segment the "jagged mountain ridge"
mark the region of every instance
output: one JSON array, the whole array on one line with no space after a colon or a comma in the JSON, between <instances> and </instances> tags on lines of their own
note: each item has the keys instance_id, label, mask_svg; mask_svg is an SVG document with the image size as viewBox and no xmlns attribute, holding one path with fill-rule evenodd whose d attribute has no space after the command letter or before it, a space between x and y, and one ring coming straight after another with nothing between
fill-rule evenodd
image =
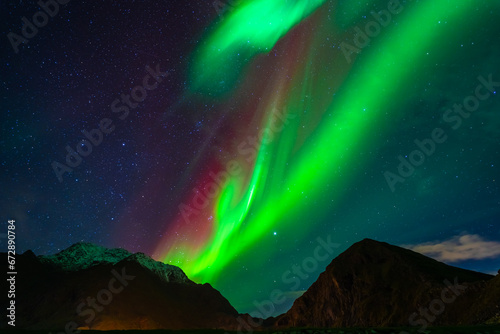
<instances>
[{"instance_id":1,"label":"jagged mountain ridge","mask_svg":"<svg viewBox=\"0 0 500 334\"><path fill-rule=\"evenodd\" d=\"M17 258L19 294L16 300L18 307L18 328L60 330L72 321L81 329L192 329L219 328L229 330L241 330L243 323L248 321L248 315L240 315L222 295L208 284L197 284L191 281L180 268L158 262L141 253L132 254L124 249L110 249L86 243L78 243L52 256L37 256L30 250ZM408 317L423 307L428 306L446 287L442 280L447 279L453 284L455 278L467 288L452 304L446 304L446 311L429 325L442 325L500 323L500 275L493 276L453 267L406 249L367 239L355 244L332 261L318 279L294 304L288 312L276 318L265 319L263 327L251 325L253 329L286 329L294 327L360 327L409 326ZM112 289L111 280L117 285L117 275L134 277L120 293L112 294L112 302L96 311L89 324L89 305L80 306L91 298L96 299L102 291Z\"/></svg>"},{"instance_id":2,"label":"jagged mountain ridge","mask_svg":"<svg viewBox=\"0 0 500 334\"><path fill-rule=\"evenodd\" d=\"M238 313L224 297L209 284L197 284L190 280L180 268L156 261L141 253L132 254L122 249L110 249L86 243L78 243L52 256L36 256L30 250L16 257L16 267L19 274L16 282L17 328L39 330L62 330L69 324L75 328L104 330L117 329L189 329L218 328L230 330L237 328ZM0 327L8 328L4 319Z\"/></svg>"},{"instance_id":3,"label":"jagged mountain ridge","mask_svg":"<svg viewBox=\"0 0 500 334\"><path fill-rule=\"evenodd\" d=\"M143 253L137 253L133 254L124 249L118 248L110 249L90 243L82 242L78 242L54 255L44 256L39 256L40 262L52 265L66 271L77 271L89 268L96 265L109 264L113 265L126 259L131 261L135 261L156 274L161 278L168 282L193 283L180 268L175 266L156 261Z\"/></svg>"}]
</instances>

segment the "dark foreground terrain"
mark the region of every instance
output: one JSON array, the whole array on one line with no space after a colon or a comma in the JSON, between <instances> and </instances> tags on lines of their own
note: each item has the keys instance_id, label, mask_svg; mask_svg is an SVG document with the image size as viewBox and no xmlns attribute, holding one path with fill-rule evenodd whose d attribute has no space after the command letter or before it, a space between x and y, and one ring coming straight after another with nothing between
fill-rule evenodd
<instances>
[{"instance_id":1,"label":"dark foreground terrain","mask_svg":"<svg viewBox=\"0 0 500 334\"><path fill-rule=\"evenodd\" d=\"M500 334L500 325L486 325L482 326L461 326L433 327L420 332L418 327L371 328L347 328L343 329L339 328L333 329L293 329L281 331L256 331L252 332L246 331L203 330L181 330L177 331L167 330L127 330L105 331L99 331L89 330L81 331L82 334L206 334L248 334L252 333L259 334L347 334L407 334L405 333L415 334L419 333L426 334ZM10 333L15 334L23 333L30 334L66 334L62 331L45 331L13 330L1 331L6 334Z\"/></svg>"},{"instance_id":2,"label":"dark foreground terrain","mask_svg":"<svg viewBox=\"0 0 500 334\"><path fill-rule=\"evenodd\" d=\"M19 330L40 330L40 334L50 333L50 329L81 328L83 333L93 330L135 333L148 330L152 333L175 333L162 328L179 333L238 333L260 332L265 333L427 333L500 333L500 274L494 276L450 266L403 248L365 238L337 256L303 295L296 300L290 310L274 318L258 319L246 314L239 314L224 296L209 284L197 284L189 279L180 268L156 261L141 253L132 254L122 249L109 249L92 244L78 243L57 254L49 256L37 256L29 251L16 257L18 271L22 274L16 282L16 325ZM0 333L11 330L6 318L0 321ZM332 330L301 331L296 328L329 328ZM428 331L426 325L437 326ZM210 332L204 328L219 328Z\"/></svg>"}]
</instances>

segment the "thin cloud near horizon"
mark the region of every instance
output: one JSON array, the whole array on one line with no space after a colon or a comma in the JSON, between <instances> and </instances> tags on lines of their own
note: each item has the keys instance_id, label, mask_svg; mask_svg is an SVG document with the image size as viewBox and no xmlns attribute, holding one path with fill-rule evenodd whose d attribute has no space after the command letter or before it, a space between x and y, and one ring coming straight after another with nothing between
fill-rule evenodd
<instances>
[{"instance_id":1,"label":"thin cloud near horizon","mask_svg":"<svg viewBox=\"0 0 500 334\"><path fill-rule=\"evenodd\" d=\"M468 260L479 260L500 257L500 241L489 241L477 234L464 234L462 235L454 236L448 240L442 241L429 242L413 245L403 245L401 246L443 262L458 262Z\"/></svg>"}]
</instances>

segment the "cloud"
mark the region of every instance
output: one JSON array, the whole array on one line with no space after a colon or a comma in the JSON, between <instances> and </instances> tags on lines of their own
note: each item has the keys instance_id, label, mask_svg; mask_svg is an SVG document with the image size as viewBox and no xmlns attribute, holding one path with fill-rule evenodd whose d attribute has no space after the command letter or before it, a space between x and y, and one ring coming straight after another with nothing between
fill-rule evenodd
<instances>
[{"instance_id":1,"label":"cloud","mask_svg":"<svg viewBox=\"0 0 500 334\"><path fill-rule=\"evenodd\" d=\"M500 242L496 241L489 241L485 240L480 236L476 234L463 234L465 235L455 236L445 241L439 242L430 242L414 245L407 245L402 247L404 247L433 258L439 261L448 262L457 262L467 260L478 260L490 258L494 258L500 256Z\"/></svg>"}]
</instances>

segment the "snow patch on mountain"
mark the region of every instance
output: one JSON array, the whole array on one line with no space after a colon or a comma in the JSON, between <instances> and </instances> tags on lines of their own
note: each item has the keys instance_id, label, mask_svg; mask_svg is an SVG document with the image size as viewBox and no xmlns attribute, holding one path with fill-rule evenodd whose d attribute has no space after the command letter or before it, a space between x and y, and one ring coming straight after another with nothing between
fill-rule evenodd
<instances>
[{"instance_id":1,"label":"snow patch on mountain","mask_svg":"<svg viewBox=\"0 0 500 334\"><path fill-rule=\"evenodd\" d=\"M86 269L98 265L105 264L109 264L113 265L122 261L133 261L148 269L162 279L167 282L194 284L181 269L175 266L156 261L150 257L142 253L137 253L133 254L121 248L109 249L91 243L79 242L54 255L42 256L37 257L43 263L50 264L65 271L77 271Z\"/></svg>"}]
</instances>

